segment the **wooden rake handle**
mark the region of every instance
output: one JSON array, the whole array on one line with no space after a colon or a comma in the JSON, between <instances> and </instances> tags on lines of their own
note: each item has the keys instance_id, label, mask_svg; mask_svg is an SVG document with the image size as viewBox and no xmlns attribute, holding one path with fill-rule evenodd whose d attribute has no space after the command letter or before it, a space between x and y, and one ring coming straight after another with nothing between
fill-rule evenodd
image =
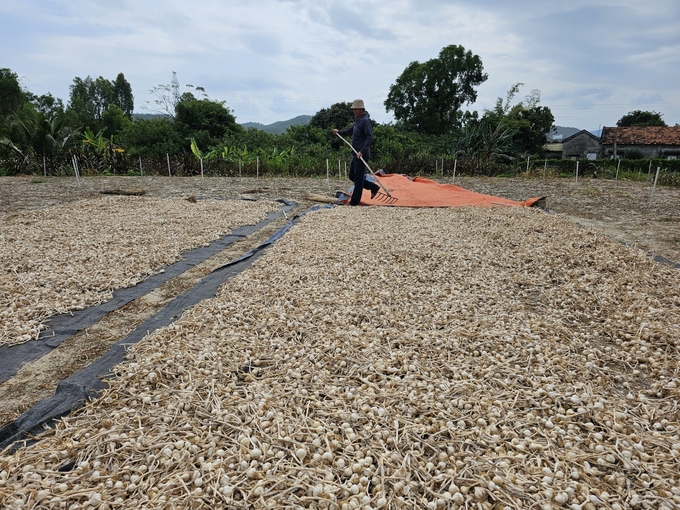
<instances>
[{"instance_id":1,"label":"wooden rake handle","mask_svg":"<svg viewBox=\"0 0 680 510\"><path fill-rule=\"evenodd\" d=\"M388 197L393 198L389 191L385 187L380 181L368 164L362 157L359 157L358 153L351 144L351 143L338 133L335 134L350 147L357 157L361 160L372 175L375 179L379 185Z\"/></svg>"}]
</instances>

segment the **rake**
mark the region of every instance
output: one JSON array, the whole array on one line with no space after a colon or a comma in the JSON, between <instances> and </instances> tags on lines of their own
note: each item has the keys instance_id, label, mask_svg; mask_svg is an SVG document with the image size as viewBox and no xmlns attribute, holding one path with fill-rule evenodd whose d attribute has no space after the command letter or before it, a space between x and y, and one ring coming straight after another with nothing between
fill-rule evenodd
<instances>
[{"instance_id":1,"label":"rake","mask_svg":"<svg viewBox=\"0 0 680 510\"><path fill-rule=\"evenodd\" d=\"M350 147L355 154L364 164L384 192L385 193L378 192L374 198L378 200L382 201L388 204L392 204L396 203L398 199L392 196L385 186L381 182L365 160L357 155L358 153L351 144L351 143L338 133L335 134Z\"/></svg>"}]
</instances>

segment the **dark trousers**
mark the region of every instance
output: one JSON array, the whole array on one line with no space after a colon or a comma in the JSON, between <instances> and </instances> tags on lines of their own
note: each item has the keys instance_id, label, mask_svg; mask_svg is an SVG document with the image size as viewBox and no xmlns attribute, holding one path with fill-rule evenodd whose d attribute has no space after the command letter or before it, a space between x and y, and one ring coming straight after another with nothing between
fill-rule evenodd
<instances>
[{"instance_id":1,"label":"dark trousers","mask_svg":"<svg viewBox=\"0 0 680 510\"><path fill-rule=\"evenodd\" d=\"M355 154L350 164L349 177L354 183L354 188L350 202L350 205L359 205L362 195L363 189L365 188L374 191L379 190L379 186L376 184L369 181L365 180L366 167L364 163L358 159ZM369 157L363 157L364 161L368 162Z\"/></svg>"}]
</instances>

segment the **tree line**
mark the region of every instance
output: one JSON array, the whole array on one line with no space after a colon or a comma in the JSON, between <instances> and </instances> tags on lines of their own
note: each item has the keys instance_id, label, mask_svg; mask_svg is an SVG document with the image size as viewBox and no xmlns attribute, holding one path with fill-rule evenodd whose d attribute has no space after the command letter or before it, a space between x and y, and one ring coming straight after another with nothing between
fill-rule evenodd
<instances>
[{"instance_id":1,"label":"tree line","mask_svg":"<svg viewBox=\"0 0 680 510\"><path fill-rule=\"evenodd\" d=\"M233 175L237 170L275 175L318 175L320 171L325 174L327 162L351 157L350 150L330 134L331 128L348 126L354 121L349 102L338 102L317 112L307 125L290 127L286 133L276 135L241 127L226 102L212 100L202 87L187 86L181 91L175 74L171 84L154 86L151 110L159 114L150 119L135 119L132 87L121 72L115 79L75 77L70 87L67 105L49 93L39 96L23 88L16 74L9 69L0 69L0 175L43 173L47 175L62 175L73 171L74 160L83 174L139 173L142 158L149 173L163 173L170 163L175 174L192 175L199 171L199 162L207 164L213 174ZM502 173L531 157L541 157L548 133L554 128L554 118L549 107L540 105L540 91L533 90L521 100L516 99L523 84L516 83L490 109L480 112L464 110L477 100L477 88L488 79L480 57L458 45L451 45L442 49L437 57L422 63L411 62L390 88L384 106L395 118L395 123L383 124L373 122L375 139L372 156L377 165L388 172L431 173L439 160L450 168L455 162L460 172L492 175ZM631 112L622 122L662 122L661 115L655 112Z\"/></svg>"}]
</instances>

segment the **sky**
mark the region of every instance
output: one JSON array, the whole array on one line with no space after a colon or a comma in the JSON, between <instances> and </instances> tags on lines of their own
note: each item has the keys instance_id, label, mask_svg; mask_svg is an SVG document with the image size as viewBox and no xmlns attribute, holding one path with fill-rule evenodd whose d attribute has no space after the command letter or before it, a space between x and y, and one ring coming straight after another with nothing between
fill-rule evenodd
<instances>
[{"instance_id":1,"label":"sky","mask_svg":"<svg viewBox=\"0 0 680 510\"><path fill-rule=\"evenodd\" d=\"M189 86L203 87L211 100L225 101L239 123L252 122L268 124L302 115L311 115L336 103L362 98L373 119L383 124L395 121L383 105L391 87L410 62L433 60L446 45L460 45L480 57L489 79L477 88L477 101L465 108L484 113L516 83L523 83L515 102L539 89L542 106L550 107L557 125L592 130L613 125L624 115L633 110L659 111L668 125L680 124L680 0L568 0L563 2L540 0L260 0L256 1L182 0L109 0L105 3L79 0L0 0L0 66L17 73L24 88L37 95L50 93L68 103L69 89L75 77L115 79L121 71L132 87L136 113L150 113L154 107L152 88L170 84L175 71L182 92Z\"/></svg>"}]
</instances>

